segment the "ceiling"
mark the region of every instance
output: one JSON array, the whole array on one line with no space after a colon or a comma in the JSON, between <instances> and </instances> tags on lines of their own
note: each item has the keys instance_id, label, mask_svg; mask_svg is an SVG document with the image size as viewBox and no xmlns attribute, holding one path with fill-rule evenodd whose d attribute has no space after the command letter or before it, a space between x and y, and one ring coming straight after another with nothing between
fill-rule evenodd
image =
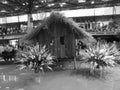
<instances>
[{"instance_id":1,"label":"ceiling","mask_svg":"<svg viewBox=\"0 0 120 90\"><path fill-rule=\"evenodd\" d=\"M50 11L55 9L56 10L70 9L81 8L94 7L92 6L98 5L96 6L105 4L107 5L111 5L120 3L120 0L0 0L0 17L4 17L9 16L18 15L30 13L33 13L45 11Z\"/></svg>"}]
</instances>

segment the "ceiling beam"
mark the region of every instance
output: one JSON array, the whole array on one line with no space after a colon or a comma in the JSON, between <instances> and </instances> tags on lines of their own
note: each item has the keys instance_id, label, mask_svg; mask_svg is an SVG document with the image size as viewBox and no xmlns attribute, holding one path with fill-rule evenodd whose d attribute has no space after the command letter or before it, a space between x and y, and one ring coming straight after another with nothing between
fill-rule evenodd
<instances>
[{"instance_id":1,"label":"ceiling beam","mask_svg":"<svg viewBox=\"0 0 120 90\"><path fill-rule=\"evenodd\" d=\"M0 6L6 9L7 10L14 10L14 9L11 5L0 3Z\"/></svg>"},{"instance_id":2,"label":"ceiling beam","mask_svg":"<svg viewBox=\"0 0 120 90\"><path fill-rule=\"evenodd\" d=\"M6 0L9 2L18 6L25 7L22 2L21 2L17 0Z\"/></svg>"}]
</instances>

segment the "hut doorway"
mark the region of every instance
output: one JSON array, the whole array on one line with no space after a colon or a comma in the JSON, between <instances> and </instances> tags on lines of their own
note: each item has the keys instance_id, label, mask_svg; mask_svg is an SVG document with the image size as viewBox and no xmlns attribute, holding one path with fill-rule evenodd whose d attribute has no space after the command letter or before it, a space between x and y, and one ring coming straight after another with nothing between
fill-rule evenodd
<instances>
[{"instance_id":1,"label":"hut doorway","mask_svg":"<svg viewBox=\"0 0 120 90\"><path fill-rule=\"evenodd\" d=\"M54 39L54 46L52 50L54 50L54 53L53 54L58 58L65 58L66 56L65 42L65 37L64 36L60 36Z\"/></svg>"},{"instance_id":2,"label":"hut doorway","mask_svg":"<svg viewBox=\"0 0 120 90\"><path fill-rule=\"evenodd\" d=\"M60 56L60 58L65 58L66 56L65 51L66 53L65 46L65 38L66 37L62 36L60 38L59 36L60 48L59 46L60 50L59 48Z\"/></svg>"},{"instance_id":3,"label":"hut doorway","mask_svg":"<svg viewBox=\"0 0 120 90\"><path fill-rule=\"evenodd\" d=\"M64 32L65 33L63 33L60 35L57 34L54 40L54 47L56 48L52 49L56 51L54 51L54 55L58 58L73 58L75 53L75 44L74 46L75 42L75 38L72 32L65 32L65 31L69 31L68 30L64 30Z\"/></svg>"},{"instance_id":4,"label":"hut doorway","mask_svg":"<svg viewBox=\"0 0 120 90\"><path fill-rule=\"evenodd\" d=\"M75 53L75 44L74 46L75 40L72 39L74 38L70 35L71 36L60 36L54 40L54 46L55 44L54 48L55 46L54 51L55 49L54 55L58 57L56 58L73 58Z\"/></svg>"}]
</instances>

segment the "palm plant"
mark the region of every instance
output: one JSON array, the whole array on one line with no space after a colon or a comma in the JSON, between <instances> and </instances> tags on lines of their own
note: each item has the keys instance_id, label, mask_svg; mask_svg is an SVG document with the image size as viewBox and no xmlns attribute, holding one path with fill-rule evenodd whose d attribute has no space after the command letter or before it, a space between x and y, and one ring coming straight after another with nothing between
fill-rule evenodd
<instances>
[{"instance_id":1,"label":"palm plant","mask_svg":"<svg viewBox=\"0 0 120 90\"><path fill-rule=\"evenodd\" d=\"M109 66L110 67L115 65L116 64L115 61L116 60L120 57L120 53L115 44L104 42L97 42L97 43L91 46L88 46L88 48L81 52L80 50L81 60L82 58L83 62L89 64L90 66L91 71L93 71L97 69L101 70L100 69L104 71L104 68Z\"/></svg>"},{"instance_id":2,"label":"palm plant","mask_svg":"<svg viewBox=\"0 0 120 90\"><path fill-rule=\"evenodd\" d=\"M50 54L48 49L46 49L46 46L43 46L43 47L37 44L38 45L32 46L28 46L28 50L26 51L19 51L19 55L18 62L22 63L18 66L21 67L18 69L23 69L28 67L29 68L34 70L36 74L37 73L40 71L45 71L45 69L49 69L52 70L52 68L50 67L53 63L53 59L55 59L55 57L51 55L51 52Z\"/></svg>"}]
</instances>

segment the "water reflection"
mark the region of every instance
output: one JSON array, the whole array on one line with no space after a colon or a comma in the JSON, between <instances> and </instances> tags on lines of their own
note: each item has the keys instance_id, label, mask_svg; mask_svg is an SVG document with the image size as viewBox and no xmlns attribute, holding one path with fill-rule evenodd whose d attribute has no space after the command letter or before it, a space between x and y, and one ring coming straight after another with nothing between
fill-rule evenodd
<instances>
[{"instance_id":1,"label":"water reflection","mask_svg":"<svg viewBox=\"0 0 120 90\"><path fill-rule=\"evenodd\" d=\"M5 87L5 89L10 89L10 87Z\"/></svg>"},{"instance_id":2,"label":"water reflection","mask_svg":"<svg viewBox=\"0 0 120 90\"><path fill-rule=\"evenodd\" d=\"M13 81L16 82L17 80L17 76L15 75L6 75L2 73L0 76L0 81L5 82L9 82Z\"/></svg>"},{"instance_id":3,"label":"water reflection","mask_svg":"<svg viewBox=\"0 0 120 90\"><path fill-rule=\"evenodd\" d=\"M23 88L19 88L21 89L17 89L20 90L25 90Z\"/></svg>"},{"instance_id":4,"label":"water reflection","mask_svg":"<svg viewBox=\"0 0 120 90\"><path fill-rule=\"evenodd\" d=\"M36 77L38 78L35 78L35 82L37 83L41 83L41 81L40 77Z\"/></svg>"}]
</instances>

